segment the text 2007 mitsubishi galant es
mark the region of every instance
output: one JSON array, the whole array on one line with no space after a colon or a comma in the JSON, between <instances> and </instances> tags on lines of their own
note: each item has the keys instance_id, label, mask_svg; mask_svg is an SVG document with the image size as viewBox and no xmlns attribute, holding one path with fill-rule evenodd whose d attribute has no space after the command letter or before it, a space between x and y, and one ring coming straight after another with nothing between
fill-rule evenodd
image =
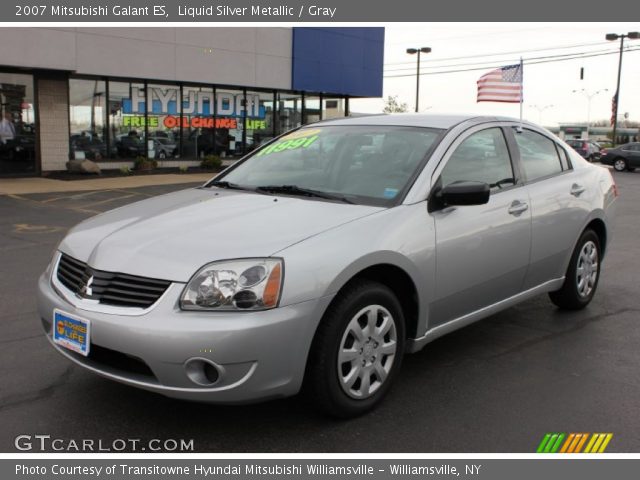
<instances>
[{"instance_id":1,"label":"text 2007 mitsubishi galant es","mask_svg":"<svg viewBox=\"0 0 640 480\"><path fill-rule=\"evenodd\" d=\"M580 309L590 303L596 291L604 253L611 237L611 220L618 191L608 170L588 163L560 140L535 125L506 118L423 115L394 115L332 120L291 131L247 156L204 185L146 200L87 219L68 233L39 282L39 310L47 336L56 350L79 365L111 379L176 398L225 403L239 403L292 395L304 388L322 409L337 416L353 416L369 410L383 398L399 371L403 354L417 351L437 337L544 292L559 308Z\"/></svg>"}]
</instances>

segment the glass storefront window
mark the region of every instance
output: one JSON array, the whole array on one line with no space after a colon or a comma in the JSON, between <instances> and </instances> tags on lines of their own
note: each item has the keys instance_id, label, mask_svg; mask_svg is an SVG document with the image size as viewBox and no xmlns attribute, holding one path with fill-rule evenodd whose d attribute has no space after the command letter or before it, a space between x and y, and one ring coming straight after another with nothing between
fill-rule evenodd
<instances>
[{"instance_id":1,"label":"glass storefront window","mask_svg":"<svg viewBox=\"0 0 640 480\"><path fill-rule=\"evenodd\" d=\"M322 101L323 107L323 113L322 118L325 119L339 118L345 116L345 100L342 98L330 98L324 97Z\"/></svg>"},{"instance_id":2,"label":"glass storefront window","mask_svg":"<svg viewBox=\"0 0 640 480\"><path fill-rule=\"evenodd\" d=\"M321 108L320 97L316 96L305 96L304 100L305 102L304 115L303 124L307 124L316 122L321 120Z\"/></svg>"},{"instance_id":3,"label":"glass storefront window","mask_svg":"<svg viewBox=\"0 0 640 480\"><path fill-rule=\"evenodd\" d=\"M34 103L33 77L29 75L6 73L0 73L0 174L7 173L21 174L35 172L36 168L35 116Z\"/></svg>"},{"instance_id":4,"label":"glass storefront window","mask_svg":"<svg viewBox=\"0 0 640 480\"><path fill-rule=\"evenodd\" d=\"M109 81L109 131L110 135L109 158L130 160L140 156L146 156L147 152L144 138L145 132L145 121L146 91L143 83L115 82Z\"/></svg>"},{"instance_id":5,"label":"glass storefront window","mask_svg":"<svg viewBox=\"0 0 640 480\"><path fill-rule=\"evenodd\" d=\"M262 145L281 133L321 119L344 116L344 98L324 99L319 96L310 96L303 99L301 94L284 92L239 90L210 86L111 81L87 79L70 79L71 158L131 160L141 156L148 158L198 160L212 154L222 157L238 157Z\"/></svg>"},{"instance_id":6,"label":"glass storefront window","mask_svg":"<svg viewBox=\"0 0 640 480\"><path fill-rule=\"evenodd\" d=\"M297 127L301 126L302 104L302 99L301 95L292 93L278 92L277 129L277 134L280 134Z\"/></svg>"},{"instance_id":7,"label":"glass storefront window","mask_svg":"<svg viewBox=\"0 0 640 480\"><path fill-rule=\"evenodd\" d=\"M182 151L181 158L190 159L199 159L216 152L216 142L214 142L214 137L216 133L216 126L214 120L215 99L213 89L206 87L198 87L184 86L183 90L182 105L183 123L181 128L182 132Z\"/></svg>"},{"instance_id":8,"label":"glass storefront window","mask_svg":"<svg viewBox=\"0 0 640 480\"><path fill-rule=\"evenodd\" d=\"M251 151L269 141L274 137L274 126L273 122L274 104L274 96L273 92L255 92L247 91L246 126L246 142L247 146L245 153Z\"/></svg>"},{"instance_id":9,"label":"glass storefront window","mask_svg":"<svg viewBox=\"0 0 640 480\"><path fill-rule=\"evenodd\" d=\"M97 80L71 79L69 83L69 109L70 131L70 159L87 159L98 161L107 157L107 140L106 119L107 111L106 86L104 81Z\"/></svg>"},{"instance_id":10,"label":"glass storefront window","mask_svg":"<svg viewBox=\"0 0 640 480\"><path fill-rule=\"evenodd\" d=\"M216 89L216 116L218 123L218 130L217 134L222 143L217 154L223 157L230 156L239 156L244 152L243 135L243 119L245 108L244 91L224 89Z\"/></svg>"},{"instance_id":11,"label":"glass storefront window","mask_svg":"<svg viewBox=\"0 0 640 480\"><path fill-rule=\"evenodd\" d=\"M179 157L179 134L181 109L180 100L180 87L176 85L169 85L147 84L147 90L149 105L147 109L146 129L147 135L146 140L147 154L148 158L163 159L169 159Z\"/></svg>"}]
</instances>

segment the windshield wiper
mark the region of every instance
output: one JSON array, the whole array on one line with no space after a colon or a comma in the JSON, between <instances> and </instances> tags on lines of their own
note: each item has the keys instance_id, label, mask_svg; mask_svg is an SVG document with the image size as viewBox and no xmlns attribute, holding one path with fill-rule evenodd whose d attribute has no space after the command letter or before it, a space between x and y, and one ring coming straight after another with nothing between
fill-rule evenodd
<instances>
[{"instance_id":1,"label":"windshield wiper","mask_svg":"<svg viewBox=\"0 0 640 480\"><path fill-rule=\"evenodd\" d=\"M232 189L239 190L243 190L254 191L255 189L251 187L241 185L233 183L226 181L214 181L207 185L208 186L214 186L220 188Z\"/></svg>"},{"instance_id":2,"label":"windshield wiper","mask_svg":"<svg viewBox=\"0 0 640 480\"><path fill-rule=\"evenodd\" d=\"M336 194L300 187L296 185L268 185L264 186L258 186L255 190L259 192L276 193L281 193L291 195L312 197L339 201L351 204L355 203L342 195Z\"/></svg>"}]
</instances>

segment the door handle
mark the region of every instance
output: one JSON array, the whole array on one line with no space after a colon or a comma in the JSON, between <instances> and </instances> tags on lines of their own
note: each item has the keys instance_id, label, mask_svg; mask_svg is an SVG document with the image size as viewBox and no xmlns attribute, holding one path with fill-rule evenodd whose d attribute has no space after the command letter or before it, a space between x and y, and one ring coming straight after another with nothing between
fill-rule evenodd
<instances>
[{"instance_id":1,"label":"door handle","mask_svg":"<svg viewBox=\"0 0 640 480\"><path fill-rule=\"evenodd\" d=\"M511 204L508 210L508 213L516 216L522 213L528 209L528 204L524 202L522 202L518 200L514 200Z\"/></svg>"},{"instance_id":2,"label":"door handle","mask_svg":"<svg viewBox=\"0 0 640 480\"><path fill-rule=\"evenodd\" d=\"M572 186L570 191L571 195L578 196L584 192L586 190L585 187L576 183L575 182Z\"/></svg>"}]
</instances>

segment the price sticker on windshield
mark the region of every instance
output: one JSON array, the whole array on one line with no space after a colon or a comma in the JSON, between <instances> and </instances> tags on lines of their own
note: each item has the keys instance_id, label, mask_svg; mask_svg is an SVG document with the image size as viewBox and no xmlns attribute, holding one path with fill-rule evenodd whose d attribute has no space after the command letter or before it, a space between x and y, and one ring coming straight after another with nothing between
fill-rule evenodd
<instances>
[{"instance_id":1,"label":"price sticker on windshield","mask_svg":"<svg viewBox=\"0 0 640 480\"><path fill-rule=\"evenodd\" d=\"M307 148L315 142L319 137L320 129L304 129L292 133L281 138L277 141L257 153L256 156L262 156L280 152Z\"/></svg>"}]
</instances>

